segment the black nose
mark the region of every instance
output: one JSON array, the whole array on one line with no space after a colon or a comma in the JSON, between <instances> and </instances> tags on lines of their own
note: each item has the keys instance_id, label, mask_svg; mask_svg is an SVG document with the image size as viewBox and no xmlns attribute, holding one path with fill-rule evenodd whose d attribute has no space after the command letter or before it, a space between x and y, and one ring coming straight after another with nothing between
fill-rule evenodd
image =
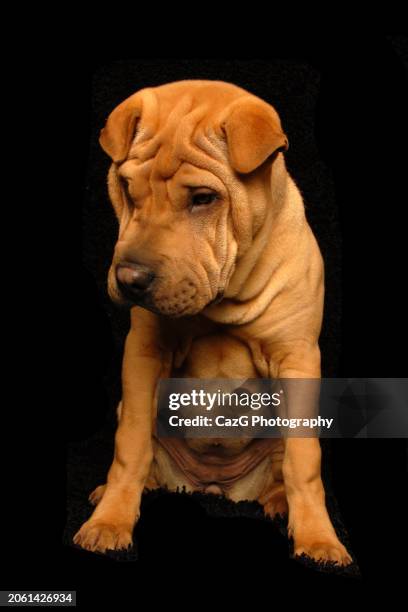
<instances>
[{"instance_id":1,"label":"black nose","mask_svg":"<svg viewBox=\"0 0 408 612\"><path fill-rule=\"evenodd\" d=\"M116 275L117 281L120 287L125 293L139 295L148 289L152 282L155 276L153 272L147 267L141 264L125 263L127 264L119 264L116 269Z\"/></svg>"}]
</instances>

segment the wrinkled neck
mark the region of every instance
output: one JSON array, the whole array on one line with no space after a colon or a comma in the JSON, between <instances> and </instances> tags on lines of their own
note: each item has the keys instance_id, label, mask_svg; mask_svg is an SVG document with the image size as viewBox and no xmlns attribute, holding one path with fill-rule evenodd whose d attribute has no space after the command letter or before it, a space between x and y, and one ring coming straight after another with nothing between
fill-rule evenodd
<instances>
[{"instance_id":1,"label":"wrinkled neck","mask_svg":"<svg viewBox=\"0 0 408 612\"><path fill-rule=\"evenodd\" d=\"M270 185L264 219L245 253L238 259L224 295L223 301L204 310L205 316L220 323L243 324L257 318L265 309L276 293L281 291L287 275L283 272L290 259L296 257L296 246L306 226L303 202L297 187L287 172L282 158L282 163L272 168L270 175ZM254 202L250 198L251 206Z\"/></svg>"}]
</instances>

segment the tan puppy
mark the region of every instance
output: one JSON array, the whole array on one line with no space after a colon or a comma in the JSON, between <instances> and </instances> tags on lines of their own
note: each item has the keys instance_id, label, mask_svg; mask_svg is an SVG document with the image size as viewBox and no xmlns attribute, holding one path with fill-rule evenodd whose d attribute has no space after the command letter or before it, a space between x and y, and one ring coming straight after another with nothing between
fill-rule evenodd
<instances>
[{"instance_id":1,"label":"tan puppy","mask_svg":"<svg viewBox=\"0 0 408 612\"><path fill-rule=\"evenodd\" d=\"M108 177L109 193L119 221L119 235L108 280L110 296L117 302L131 306L131 328L126 341L123 368L123 393L115 442L115 456L105 485L98 487L90 497L97 506L91 518L80 528L73 541L90 550L117 549L130 546L144 488L164 486L224 494L233 499L257 499L270 515L289 511L289 533L294 539L294 554L306 553L314 558L347 564L352 559L337 538L327 512L320 473L321 453L318 438L246 441L216 440L157 440L153 435L156 387L160 377L177 376L242 378L247 377L320 378L320 354L318 344L323 308L323 264L317 243L306 221L301 195L286 169L283 154L288 142L274 108L235 85L215 81L182 81L140 91L120 104L110 115L99 142L113 160Z\"/></svg>"}]
</instances>

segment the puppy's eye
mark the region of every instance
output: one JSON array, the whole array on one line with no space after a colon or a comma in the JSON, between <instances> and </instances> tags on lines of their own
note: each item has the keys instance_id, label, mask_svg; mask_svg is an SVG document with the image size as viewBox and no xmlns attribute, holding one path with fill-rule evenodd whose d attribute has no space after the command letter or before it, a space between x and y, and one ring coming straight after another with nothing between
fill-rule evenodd
<instances>
[{"instance_id":1,"label":"puppy's eye","mask_svg":"<svg viewBox=\"0 0 408 612\"><path fill-rule=\"evenodd\" d=\"M200 192L202 193L197 193L192 196L192 205L195 206L201 206L208 205L214 202L217 198L218 197L216 193L212 192Z\"/></svg>"}]
</instances>

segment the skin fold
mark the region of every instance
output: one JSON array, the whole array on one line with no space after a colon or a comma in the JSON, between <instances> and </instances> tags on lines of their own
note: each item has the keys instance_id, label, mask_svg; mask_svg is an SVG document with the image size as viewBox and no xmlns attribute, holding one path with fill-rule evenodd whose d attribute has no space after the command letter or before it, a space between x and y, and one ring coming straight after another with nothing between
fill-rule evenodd
<instances>
[{"instance_id":1,"label":"skin fold","mask_svg":"<svg viewBox=\"0 0 408 612\"><path fill-rule=\"evenodd\" d=\"M240 88L224 82L196 80L172 83L139 91L114 109L101 133L100 144L113 161L108 176L109 194L119 222L119 234L108 278L109 295L117 303L131 308L131 326L125 345L122 376L122 400L119 406L114 458L105 483L91 494L90 499L97 507L73 540L86 549L100 551L130 546L143 490L163 486L222 494L234 500L257 499L269 515L288 513L289 535L294 539L294 554L305 553L315 559L347 564L352 560L337 537L326 510L321 473L320 441L314 437L261 440L239 439L157 439L154 433L157 382L164 377L316 379L317 385L321 374L318 340L321 328L324 292L323 262L318 246L306 219L301 194L285 168L284 152L288 144L277 113L270 105ZM314 393L301 409L297 391L288 384L286 399L290 410L313 411ZM143 288L129 292L129 279L135 278L135 268Z\"/></svg>"}]
</instances>

